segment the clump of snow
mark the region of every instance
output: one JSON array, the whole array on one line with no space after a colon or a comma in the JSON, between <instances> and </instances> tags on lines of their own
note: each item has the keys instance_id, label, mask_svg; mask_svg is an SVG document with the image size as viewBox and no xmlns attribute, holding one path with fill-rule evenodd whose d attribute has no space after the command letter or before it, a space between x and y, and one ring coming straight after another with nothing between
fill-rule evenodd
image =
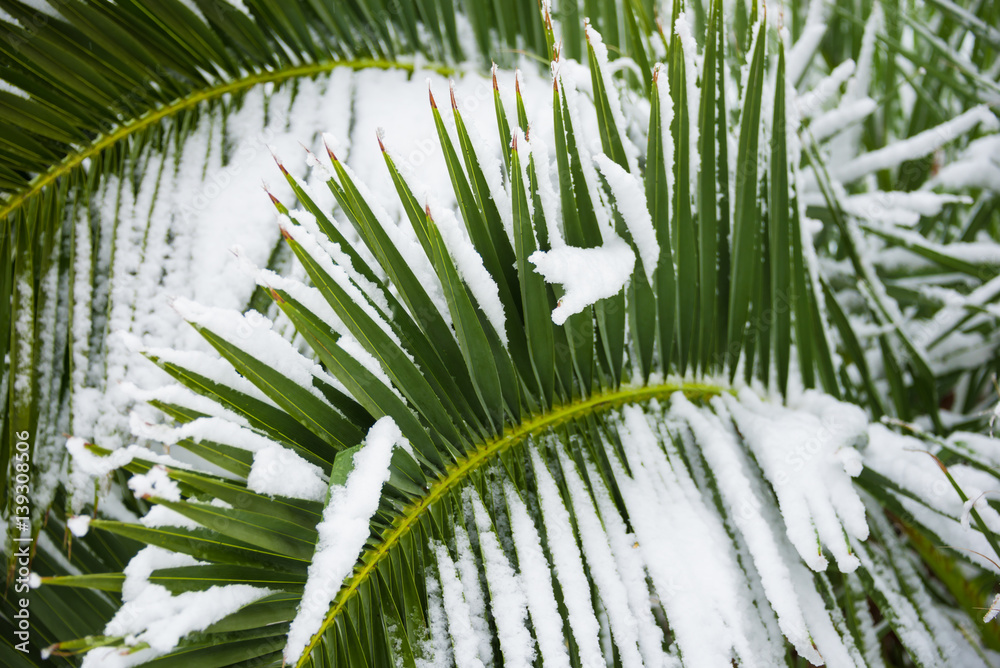
<instances>
[{"instance_id":1,"label":"clump of snow","mask_svg":"<svg viewBox=\"0 0 1000 668\"><path fill-rule=\"evenodd\" d=\"M826 32L827 24L828 5L824 2L810 2L805 24L798 39L788 53L787 64L787 78L794 85L802 75L808 65Z\"/></svg>"},{"instance_id":2,"label":"clump of snow","mask_svg":"<svg viewBox=\"0 0 1000 668\"><path fill-rule=\"evenodd\" d=\"M247 481L247 487L256 493L315 501L323 501L328 487L321 468L307 461L294 451L276 444L272 444L254 453L253 462Z\"/></svg>"},{"instance_id":3,"label":"clump of snow","mask_svg":"<svg viewBox=\"0 0 1000 668\"><path fill-rule=\"evenodd\" d=\"M577 313L600 300L615 295L626 285L634 269L635 254L626 242L616 236L605 241L602 246L591 248L564 246L546 251L537 251L527 258L536 266L536 271L549 283L557 283L563 285L565 293L551 314L554 324L562 325L568 317Z\"/></svg>"},{"instance_id":4,"label":"clump of snow","mask_svg":"<svg viewBox=\"0 0 1000 668\"><path fill-rule=\"evenodd\" d=\"M907 490L908 494L892 493L906 511L912 515L913 520L933 533L943 544L961 546L970 550L967 557L993 573L1000 573L1000 567L975 553L988 554L993 550L982 534L963 527L961 519L965 509L963 501L928 449L931 445L917 437L895 433L880 423L869 426L869 445L864 454L865 466L886 478L901 489ZM964 464L950 464L947 471L969 499L980 499L975 508L988 529L995 532L1000 530L1000 515L989 505L981 502L980 495L996 488L996 477L981 470ZM968 445L968 434L962 437L965 447L958 451L964 452L979 449ZM990 453L983 452L988 462Z\"/></svg>"},{"instance_id":5,"label":"clump of snow","mask_svg":"<svg viewBox=\"0 0 1000 668\"><path fill-rule=\"evenodd\" d=\"M828 75L822 79L811 89L796 97L795 105L800 115L803 120L814 116L821 111L826 102L839 92L841 86L854 73L855 65L853 60L848 59L840 64Z\"/></svg>"},{"instance_id":6,"label":"clump of snow","mask_svg":"<svg viewBox=\"0 0 1000 668\"><path fill-rule=\"evenodd\" d=\"M716 414L706 409L697 408L679 392L671 397L671 414L687 423L694 437L694 441L717 482L719 493L751 556L767 599L775 613L780 630L797 651L817 666L824 663L824 658L814 645L814 632L807 620L809 601L802 599L809 594L811 577L807 575L806 588L799 589L795 579L803 579L800 570L809 573L780 534L775 522L778 518L770 506L770 493L759 489L756 476L751 473L744 446L737 442L736 434L722 422ZM640 544L655 555L660 548L669 549L671 542L662 540L654 526L645 539L642 530L638 532ZM721 566L715 548L701 554L711 570L711 582L719 580L716 572L730 573L734 565ZM634 503L636 512L652 515L650 521L664 522L659 511L679 512L662 503L658 508L645 508L640 494ZM629 428L632 434L650 431L641 412L631 411L633 421ZM655 556L646 560L654 575L661 572ZM699 601L691 601L699 611L704 607L700 590ZM659 576L669 586L671 573L667 572ZM688 594L688 587L675 585L680 594ZM703 628L693 631L695 638L702 638ZM721 600L722 610L727 610L732 603ZM702 535L705 531L699 526L693 537ZM718 516L714 511L707 516L714 519ZM677 610L677 614L684 618L684 610ZM714 617L702 623L715 623Z\"/></svg>"},{"instance_id":7,"label":"clump of snow","mask_svg":"<svg viewBox=\"0 0 1000 668\"><path fill-rule=\"evenodd\" d=\"M133 475L129 480L128 485L135 495L141 498L155 497L170 501L181 501L181 495L180 490L176 482L170 479L166 468L162 466L154 466L147 473Z\"/></svg>"},{"instance_id":8,"label":"clump of snow","mask_svg":"<svg viewBox=\"0 0 1000 668\"><path fill-rule=\"evenodd\" d=\"M479 656L488 662L493 653L492 648L492 636L487 619L487 598L481 585L481 579L476 555L473 550L470 537L462 524L456 524L455 529L455 542L457 553L455 565L462 588L462 593L468 608L468 621L477 639Z\"/></svg>"},{"instance_id":9,"label":"clump of snow","mask_svg":"<svg viewBox=\"0 0 1000 668\"><path fill-rule=\"evenodd\" d=\"M317 526L318 540L299 607L290 627L284 653L285 663L295 663L299 659L310 639L320 628L330 604L334 599L344 580L350 573L370 535L370 521L380 503L382 487L389 477L389 466L394 446L405 443L399 428L390 417L382 417L369 430L364 446L353 457L353 468L343 486L330 487L330 497L320 522Z\"/></svg>"},{"instance_id":10,"label":"clump of snow","mask_svg":"<svg viewBox=\"0 0 1000 668\"><path fill-rule=\"evenodd\" d=\"M440 584L432 568L428 567L425 573L425 579L428 602L428 613L427 617L429 633L418 645L414 654L416 668L441 668L454 665L454 655L448 633L448 623L443 604Z\"/></svg>"},{"instance_id":11,"label":"clump of snow","mask_svg":"<svg viewBox=\"0 0 1000 668\"><path fill-rule=\"evenodd\" d=\"M253 602L274 592L268 589L244 585L213 586L203 591L191 591L174 596L163 586L150 583L149 578L153 571L166 568L196 565L201 563L187 555L171 552L155 546L146 546L134 556L124 570L125 578L122 590L123 605L105 627L104 634L111 636L124 636L127 648L146 642L150 647L129 653L115 648L99 648L86 653L83 663L84 668L125 668L143 663L172 650L184 636L204 629Z\"/></svg>"},{"instance_id":12,"label":"clump of snow","mask_svg":"<svg viewBox=\"0 0 1000 668\"><path fill-rule=\"evenodd\" d=\"M136 597L126 601L106 627L105 634L115 636L126 636L132 645L146 642L156 655L166 653L174 649L184 636L204 629L246 606L275 592L269 589L243 584L213 586L203 591L190 591L174 596L163 586L148 584ZM93 660L89 665L113 665L105 662L109 657L100 657L100 662ZM99 659L99 655L88 653L87 658ZM84 666L89 666L85 659Z\"/></svg>"},{"instance_id":13,"label":"clump of snow","mask_svg":"<svg viewBox=\"0 0 1000 668\"><path fill-rule=\"evenodd\" d=\"M699 74L699 70L696 63L697 51L697 43L694 37L692 24L686 12L681 11L674 25L674 31L679 40L685 62L684 78L687 89L689 139L690 187L695 188L698 176L700 160L699 155L699 108L701 96L696 83ZM664 126L663 131L669 134L669 126ZM682 183L677 187L683 187Z\"/></svg>"},{"instance_id":14,"label":"clump of snow","mask_svg":"<svg viewBox=\"0 0 1000 668\"><path fill-rule=\"evenodd\" d=\"M575 466L560 450L560 461L580 535L582 545L588 561L595 586L601 594L601 602L608 612L610 630L621 657L622 665L628 668L637 668L644 665L639 649L638 622L629 606L628 591L623 582L607 535L592 503L590 495Z\"/></svg>"},{"instance_id":15,"label":"clump of snow","mask_svg":"<svg viewBox=\"0 0 1000 668\"><path fill-rule=\"evenodd\" d=\"M667 201L672 201L672 196L674 185L674 163L675 157L674 152L673 135L670 130L674 115L673 102L670 92L670 85L667 70L663 65L657 64L654 70L654 77L659 99L661 134L663 158L666 175L667 191L666 195Z\"/></svg>"},{"instance_id":16,"label":"clump of snow","mask_svg":"<svg viewBox=\"0 0 1000 668\"><path fill-rule=\"evenodd\" d=\"M170 364L193 371L213 382L231 388L274 406L274 402L252 383L238 373L231 363L217 354L196 350L180 350L172 348L143 346L137 338L120 330L114 335L132 350L154 357L162 363ZM131 391L135 386L130 384L125 387ZM145 402L147 397L137 397ZM136 389L132 393L142 391Z\"/></svg>"},{"instance_id":17,"label":"clump of snow","mask_svg":"<svg viewBox=\"0 0 1000 668\"><path fill-rule=\"evenodd\" d=\"M221 417L226 422L245 427L250 426L246 417L235 412L208 397L196 393L184 386L176 383L166 385L150 390L143 390L131 383L124 383L124 390L135 402L153 402L158 401L166 404L170 404L212 417ZM151 425L155 430L156 426L141 417L130 418L130 429L137 425ZM159 439L151 436L147 438ZM139 434L135 434L141 437L146 437Z\"/></svg>"},{"instance_id":18,"label":"clump of snow","mask_svg":"<svg viewBox=\"0 0 1000 668\"><path fill-rule=\"evenodd\" d=\"M963 151L958 160L943 166L940 171L923 186L929 188L941 186L952 189L963 188L983 188L1000 194L1000 135L989 135L975 140Z\"/></svg>"},{"instance_id":19,"label":"clump of snow","mask_svg":"<svg viewBox=\"0 0 1000 668\"><path fill-rule=\"evenodd\" d=\"M189 529L196 529L201 527L200 524L186 516L170 508L160 505L154 505L140 520L142 525L150 528L165 527L177 527Z\"/></svg>"},{"instance_id":20,"label":"clump of snow","mask_svg":"<svg viewBox=\"0 0 1000 668\"><path fill-rule=\"evenodd\" d=\"M138 458L174 468L189 469L187 465L167 455L156 454L148 449L135 445L115 449L105 456L98 455L90 451L85 440L78 437L70 437L67 441L66 446L71 458L70 484L74 490L73 508L80 509L87 501L86 494L82 494L88 489L93 490L94 482L104 480L111 472L128 464L134 459Z\"/></svg>"},{"instance_id":21,"label":"clump of snow","mask_svg":"<svg viewBox=\"0 0 1000 668\"><path fill-rule=\"evenodd\" d=\"M640 257L648 281L653 284L655 271L658 263L660 250L642 184L638 179L602 153L594 155L595 163L603 174L614 196L615 204L627 227Z\"/></svg>"},{"instance_id":22,"label":"clump of snow","mask_svg":"<svg viewBox=\"0 0 1000 668\"><path fill-rule=\"evenodd\" d=\"M67 519L66 525L74 537L82 537L88 534L90 522L92 518L88 515L76 515Z\"/></svg>"}]
</instances>

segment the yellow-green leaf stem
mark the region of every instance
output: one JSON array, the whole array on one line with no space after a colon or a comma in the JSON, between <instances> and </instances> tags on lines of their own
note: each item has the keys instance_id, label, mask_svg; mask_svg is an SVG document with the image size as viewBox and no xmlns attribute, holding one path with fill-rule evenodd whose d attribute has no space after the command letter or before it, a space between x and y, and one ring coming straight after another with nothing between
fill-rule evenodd
<instances>
[{"instance_id":1,"label":"yellow-green leaf stem","mask_svg":"<svg viewBox=\"0 0 1000 668\"><path fill-rule=\"evenodd\" d=\"M522 442L530 436L555 427L566 422L590 415L609 411L624 405L642 404L656 399L663 400L679 390L692 400L699 401L733 390L705 383L669 382L664 384L627 387L595 394L590 397L555 406L550 411L530 416L517 425L506 429L500 436L489 440L470 450L465 458L447 469L443 477L432 483L424 496L406 509L383 536L377 547L366 555L361 566L340 590L321 627L313 637L300 658L297 666L304 666L326 631L382 560L417 523L425 511L468 478L470 472L482 466L514 445Z\"/></svg>"},{"instance_id":2,"label":"yellow-green leaf stem","mask_svg":"<svg viewBox=\"0 0 1000 668\"><path fill-rule=\"evenodd\" d=\"M415 68L414 63L383 59L363 59L326 61L250 74L237 80L193 92L167 105L153 109L141 116L122 125L111 133L98 135L92 142L67 155L48 170L36 176L27 189L10 197L0 208L0 220L5 219L43 191L48 186L71 172L85 161L140 131L182 111L194 107L203 102L220 98L225 95L245 91L262 84L282 82L299 77L309 77L328 72L340 67L346 67L354 70L371 69L398 69L413 72ZM437 64L424 64L422 69L439 73L445 76L453 76L455 69Z\"/></svg>"}]
</instances>

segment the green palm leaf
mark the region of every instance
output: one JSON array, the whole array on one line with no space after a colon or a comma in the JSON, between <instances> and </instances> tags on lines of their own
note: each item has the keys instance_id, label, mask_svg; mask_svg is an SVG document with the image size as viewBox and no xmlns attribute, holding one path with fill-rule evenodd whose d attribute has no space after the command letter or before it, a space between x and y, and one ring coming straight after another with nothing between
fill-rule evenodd
<instances>
[{"instance_id":1,"label":"green palm leaf","mask_svg":"<svg viewBox=\"0 0 1000 668\"><path fill-rule=\"evenodd\" d=\"M3 513L14 521L24 512L22 472L35 490L26 524L11 523L9 590L31 587L31 651L15 646L20 600L3 600L4 662L32 667L45 654L63 665L342 666L992 665L1000 653L1000 634L979 616L999 573L995 445L981 431L996 400L989 376L998 366L994 131L997 60L993 8L940 2L901 16L877 4L861 18L840 3L791 9L777 24L760 5L674 2L660 28L653 2L407 2L210 3L60 2L52 16L15 0L2 0L0 209L4 338ZM164 342L152 330L149 285L178 286L176 272L209 260L192 223L226 213L214 200L264 144L234 145L248 127L297 131L318 144L318 127L298 122L318 100L337 107L347 137L382 85L409 86L372 70L458 74L465 58L520 66L512 96L496 67L491 87L498 145L482 142L474 105L489 100L490 81L464 74L485 93L467 104L453 85L450 116L431 99L426 119L444 190L434 194L412 158L379 135L379 177L357 147L325 136L330 162L301 167L276 159L285 184L269 193L280 223L241 263L257 283L220 310L178 298L173 306L194 328ZM158 391L128 386L143 373L139 352L174 381ZM555 59L550 81L514 52ZM82 429L95 446L73 438L66 470L61 432ZM24 543L38 551L25 574L14 550Z\"/></svg>"}]
</instances>

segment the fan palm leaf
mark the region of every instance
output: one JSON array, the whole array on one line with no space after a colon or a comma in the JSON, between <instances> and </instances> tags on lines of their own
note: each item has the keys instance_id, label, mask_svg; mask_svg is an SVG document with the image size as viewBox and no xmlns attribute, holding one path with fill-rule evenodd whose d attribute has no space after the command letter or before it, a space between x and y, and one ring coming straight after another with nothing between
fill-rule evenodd
<instances>
[{"instance_id":1,"label":"fan palm leaf","mask_svg":"<svg viewBox=\"0 0 1000 668\"><path fill-rule=\"evenodd\" d=\"M399 227L330 140L327 163L311 160L333 197L333 209L278 159L296 207L272 194L286 251L271 252L272 271L252 269L259 287L246 314L177 299L172 306L219 355L135 344L181 386L146 395L174 424L133 426L138 435L189 451L201 464L137 446L107 448L71 439L72 499L59 498L39 541L41 584L33 612L55 658L105 665L552 665L895 665L904 653L917 665L990 665L1000 638L975 616L997 574L996 510L979 497L996 485L990 441L956 428L983 425L995 348L996 263L972 240L997 233L989 186L918 160L959 136L995 129L989 21L948 3L936 25L873 8L865 25L835 7L829 34L851 33L860 43L856 71L835 111L820 111L850 74L838 66L824 80L806 76L808 61L845 55L819 45L823 9L811 9L796 43L739 3L731 26L720 2L686 8L678 1L658 34L646 3L587 5L596 26L581 27L575 8L515 8L468 3L465 10L481 51L516 43L548 57L564 34L546 118L527 108L518 84L510 108L494 71L497 146L492 152L462 118L460 96L429 106L456 207L436 203L384 138L378 140L403 218ZM29 94L31 127L11 131L5 244L20 260L3 278L11 287L10 430L53 432L66 418L48 402L66 394L68 336L37 336L67 294L99 312L108 297L58 287L106 271L108 264L79 262L81 226L65 213L104 188L122 206L124 169L162 170L171 159L155 152L190 140L221 96L346 66L420 68L395 59L408 50L450 63L463 55L449 2L378 8L251 4L251 17L228 22L215 5L170 3L159 10L69 3L39 36L69 36L65 49L18 51L9 81ZM919 118L871 117L869 90L893 91L904 75L874 60L876 41L890 59L931 66L924 51L902 49L901 21L933 52L956 53L952 21L974 34L975 59L953 57L957 72L911 70L905 75L912 90L936 90L944 102ZM90 501L88 479L126 476L136 497L106 520L71 517ZM114 109L113 96L143 78L151 62L169 65L125 110ZM58 65L85 36L99 41L79 80ZM930 298L909 284L886 248L918 257ZM974 194L975 206L941 191L906 192L926 180ZM78 535L70 565L52 541L69 523ZM637 65L616 77L604 38ZM135 122L95 139L109 115L136 114ZM885 222L895 201L912 230ZM288 322L291 344L257 310ZM24 34L26 7L7 2ZM85 333L103 349L102 322ZM47 165L84 137L89 145ZM962 405L946 414L940 396ZM980 160L973 142L963 163ZM11 662L29 660L4 645Z\"/></svg>"}]
</instances>

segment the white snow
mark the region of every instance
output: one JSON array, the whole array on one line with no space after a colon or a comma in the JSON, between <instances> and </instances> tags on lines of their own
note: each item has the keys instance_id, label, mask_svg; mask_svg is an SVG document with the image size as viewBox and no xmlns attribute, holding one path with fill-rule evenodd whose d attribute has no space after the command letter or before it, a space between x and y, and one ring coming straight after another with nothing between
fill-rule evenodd
<instances>
[{"instance_id":1,"label":"white snow","mask_svg":"<svg viewBox=\"0 0 1000 668\"><path fill-rule=\"evenodd\" d=\"M419 658L415 657L416 668L450 668L454 663L454 658L449 639L446 614L444 609L440 584L432 569L428 568L425 574L425 578L428 601L428 625L431 637L426 638L415 653L426 655Z\"/></svg>"},{"instance_id":2,"label":"white snow","mask_svg":"<svg viewBox=\"0 0 1000 668\"><path fill-rule=\"evenodd\" d=\"M847 82L844 94L840 102L841 106L862 98L868 94L874 65L876 38L883 25L883 12L880 4L874 4L865 25L857 63L853 70L853 74ZM861 144L861 135L862 129L858 124L848 128L839 141L832 144L830 152L830 166L843 165L855 157Z\"/></svg>"},{"instance_id":3,"label":"white snow","mask_svg":"<svg viewBox=\"0 0 1000 668\"><path fill-rule=\"evenodd\" d=\"M455 563L461 583L463 595L468 608L469 622L477 640L479 657L489 666L492 662L492 634L486 617L487 609L486 597L483 590L477 557L473 551L470 538L462 524L455 524L455 542L457 550L457 559Z\"/></svg>"},{"instance_id":4,"label":"white snow","mask_svg":"<svg viewBox=\"0 0 1000 668\"><path fill-rule=\"evenodd\" d=\"M629 607L635 616L638 628L638 642L644 665L650 668L659 668L671 663L662 650L663 634L652 613L652 601L646 579L647 573L635 535L626 532L626 527L607 489L600 484L591 487L611 547L617 564L617 568L627 594ZM586 471L591 480L599 480L599 474L592 462L588 461Z\"/></svg>"},{"instance_id":5,"label":"white snow","mask_svg":"<svg viewBox=\"0 0 1000 668\"><path fill-rule=\"evenodd\" d=\"M442 598L448 622L448 630L452 640L453 651L456 665L471 668L484 668L484 664L479 654L479 637L472 625L472 618L467 601L463 593L463 584L456 571L455 564L444 545L435 544L435 552L442 593Z\"/></svg>"},{"instance_id":6,"label":"white snow","mask_svg":"<svg viewBox=\"0 0 1000 668\"><path fill-rule=\"evenodd\" d=\"M622 217L638 252L648 281L653 284L655 271L658 263L660 250L647 203L643 183L636 177L602 153L594 155L594 161L607 181L614 198L615 205Z\"/></svg>"},{"instance_id":7,"label":"white snow","mask_svg":"<svg viewBox=\"0 0 1000 668\"><path fill-rule=\"evenodd\" d=\"M630 173L638 174L637 159L638 150L628 139L627 125L618 91L611 76L612 70L609 64L607 47L604 43L602 37L588 22L585 26L586 38L593 49L605 90L612 115L612 119L617 130L627 157Z\"/></svg>"},{"instance_id":8,"label":"white snow","mask_svg":"<svg viewBox=\"0 0 1000 668\"><path fill-rule=\"evenodd\" d=\"M619 652L623 668L639 668L644 664L638 649L638 623L629 606L628 594L617 569L617 564L600 519L595 510L587 489L575 466L561 451L559 458L580 534L582 546L595 587L601 594L601 602L607 611L611 633Z\"/></svg>"},{"instance_id":9,"label":"white snow","mask_svg":"<svg viewBox=\"0 0 1000 668\"><path fill-rule=\"evenodd\" d=\"M76 515L67 519L66 524L67 527L74 536L79 537L85 536L89 530L89 525L92 518L88 515Z\"/></svg>"},{"instance_id":10,"label":"white snow","mask_svg":"<svg viewBox=\"0 0 1000 668\"><path fill-rule=\"evenodd\" d=\"M671 413L684 420L690 427L718 486L724 504L730 511L730 516L745 540L768 600L777 617L780 630L799 653L815 664L822 664L822 658L812 644L804 610L792 579L792 574L797 564L784 558L783 544L770 517L764 515L764 503L761 492L756 489L740 447L732 432L724 428L718 418L706 411L700 411L681 394L676 392L671 401Z\"/></svg>"},{"instance_id":11,"label":"white snow","mask_svg":"<svg viewBox=\"0 0 1000 668\"><path fill-rule=\"evenodd\" d=\"M752 608L751 593L737 563L720 516L681 465L674 463L680 453L665 453L641 408L633 406L624 409L624 422L619 430L631 475L614 457L610 464L636 534L636 541L661 606L669 619L681 657L686 664L705 666L728 666L738 657L749 665L768 665L774 662L775 647L766 642L768 636L759 614L746 614Z\"/></svg>"},{"instance_id":12,"label":"white snow","mask_svg":"<svg viewBox=\"0 0 1000 668\"><path fill-rule=\"evenodd\" d=\"M203 591L190 591L174 596L163 586L149 583L149 577L154 570L200 564L190 556L171 552L154 546L147 546L134 556L124 570L125 576L122 591L123 605L104 629L104 634L111 636L125 636L127 647L146 642L150 647L129 654L112 647L95 649L85 655L83 663L84 668L125 668L142 663L172 650L185 635L203 630L243 607L274 592L267 589L244 585L213 586Z\"/></svg>"},{"instance_id":13,"label":"white snow","mask_svg":"<svg viewBox=\"0 0 1000 668\"><path fill-rule=\"evenodd\" d=\"M1000 612L1000 594L997 594L994 598L988 609L986 614L982 620L987 623L993 620Z\"/></svg>"},{"instance_id":14,"label":"white snow","mask_svg":"<svg viewBox=\"0 0 1000 668\"><path fill-rule=\"evenodd\" d=\"M551 566L545 557L538 531L525 506L512 484L506 483L505 490L513 536L532 625L536 632L539 652L545 665L554 668L570 668L569 658L563 635L563 623L559 613L552 584Z\"/></svg>"},{"instance_id":15,"label":"white snow","mask_svg":"<svg viewBox=\"0 0 1000 668\"><path fill-rule=\"evenodd\" d=\"M434 200L429 200L427 206L459 274L468 287L474 298L505 346L507 340L505 311L499 297L499 288L483 264L483 260L472 244L465 229L461 227L452 209L441 206Z\"/></svg>"},{"instance_id":16,"label":"white snow","mask_svg":"<svg viewBox=\"0 0 1000 668\"><path fill-rule=\"evenodd\" d=\"M187 529L196 529L202 527L199 523L172 509L161 505L153 505L147 513L140 519L140 523L144 526L152 528L165 527L179 527Z\"/></svg>"},{"instance_id":17,"label":"white snow","mask_svg":"<svg viewBox=\"0 0 1000 668\"><path fill-rule=\"evenodd\" d=\"M530 668L535 655L535 642L526 624L528 612L527 607L527 598L521 577L515 572L501 547L484 506L476 494L471 491L465 496L471 503L479 537L484 569L490 592L491 605L504 665L514 668Z\"/></svg>"},{"instance_id":18,"label":"white snow","mask_svg":"<svg viewBox=\"0 0 1000 668\"><path fill-rule=\"evenodd\" d=\"M145 642L159 654L172 650L185 635L202 630L253 602L274 592L269 589L242 584L209 587L203 591L189 591L173 596L164 586L148 584L136 597L127 600L108 624L105 634L131 636L135 643Z\"/></svg>"},{"instance_id":19,"label":"white snow","mask_svg":"<svg viewBox=\"0 0 1000 668\"><path fill-rule=\"evenodd\" d=\"M974 140L963 151L957 160L943 166L940 171L923 186L929 188L942 186L951 189L974 188L984 188L1000 194L1000 135L989 135Z\"/></svg>"},{"instance_id":20,"label":"white snow","mask_svg":"<svg viewBox=\"0 0 1000 668\"><path fill-rule=\"evenodd\" d=\"M809 10L799 38L788 52L786 76L793 85L797 83L809 64L819 44L826 32L827 15L829 11L827 3L820 0L814 0L809 3Z\"/></svg>"},{"instance_id":21,"label":"white snow","mask_svg":"<svg viewBox=\"0 0 1000 668\"><path fill-rule=\"evenodd\" d=\"M838 65L825 77L809 90L798 95L796 99L796 106L802 119L810 118L818 114L826 102L839 92L840 88L855 71L855 62L849 59Z\"/></svg>"},{"instance_id":22,"label":"white snow","mask_svg":"<svg viewBox=\"0 0 1000 668\"><path fill-rule=\"evenodd\" d=\"M92 206L80 208L73 221L74 259L71 275L72 313L64 319L71 356L69 409L62 409L69 424L44 427L75 434L113 450L128 441L128 413L138 410L144 422L158 422L157 410L135 403L167 381L163 373L128 349L123 338L107 338L106 333L120 328L141 340L142 346L217 353L168 306L168 299L179 296L210 307L245 310L255 282L243 273L229 250L237 243L251 262L262 268L281 241L274 210L260 186L262 178L270 182L270 191L286 205L295 202L290 188L281 177L266 146L289 158L283 165L324 211L334 212L334 198L326 186L323 171L298 158L300 142L316 144L323 129L344 140L336 150L385 209L393 226L404 216L374 136L376 127L384 126L394 135L398 160L420 176L412 185L436 194L447 208L455 202L427 102L422 66L416 62L417 71L340 68L290 85L261 85L248 90L240 105L223 107L199 116L183 144L167 143L165 151L119 179L106 179L92 198ZM491 80L474 72L462 72L455 85L467 126L485 137L496 136ZM551 127L551 114L538 112L551 104L551 78L529 67L520 80L534 135ZM382 308L379 290L360 280L360 287ZM85 504L93 495L92 485L72 498L71 504ZM204 399L199 410L214 415L222 409L208 410ZM445 84L439 74L431 73L433 80ZM288 273L287 267L275 266L275 272ZM351 226L338 221L347 232Z\"/></svg>"},{"instance_id":23,"label":"white snow","mask_svg":"<svg viewBox=\"0 0 1000 668\"><path fill-rule=\"evenodd\" d=\"M401 433L392 418L384 417L375 423L369 431L363 447L354 455L353 468L343 486L331 487L329 500L317 529L319 535L316 550L311 563L299 608L289 630L284 656L286 662L291 663L298 661L310 639L320 628L327 611L345 579L351 572L370 534L370 521L380 503L382 487L389 477L389 464L394 446L404 443Z\"/></svg>"},{"instance_id":24,"label":"white snow","mask_svg":"<svg viewBox=\"0 0 1000 668\"><path fill-rule=\"evenodd\" d=\"M229 342L239 346L241 350L306 390L325 403L325 397L313 384L313 377L322 378L337 387L336 382L314 362L303 356L284 338L272 330L273 322L252 309L245 314L235 310L203 306L182 298L173 301L173 307L184 319L209 331Z\"/></svg>"},{"instance_id":25,"label":"white snow","mask_svg":"<svg viewBox=\"0 0 1000 668\"><path fill-rule=\"evenodd\" d=\"M635 254L626 242L616 236L606 240L602 246L591 248L564 246L546 251L537 251L528 258L547 282L564 285L565 293L551 314L554 324L562 325L568 317L577 313L600 300L617 294L629 282L635 263Z\"/></svg>"},{"instance_id":26,"label":"white snow","mask_svg":"<svg viewBox=\"0 0 1000 668\"><path fill-rule=\"evenodd\" d=\"M978 125L989 131L995 131L1000 127L1000 123L987 106L979 105L949 120L909 138L894 142L884 148L866 153L845 164L832 167L832 177L846 183L853 181L867 174L896 166L905 161L921 158L973 129Z\"/></svg>"},{"instance_id":27,"label":"white snow","mask_svg":"<svg viewBox=\"0 0 1000 668\"><path fill-rule=\"evenodd\" d=\"M152 439L169 446L188 439L196 442L209 441L242 449L252 453L274 445L274 441L228 418L212 417L199 418L176 427L160 424L150 424L144 422L134 413L131 425L134 434L143 438Z\"/></svg>"},{"instance_id":28,"label":"white snow","mask_svg":"<svg viewBox=\"0 0 1000 668\"><path fill-rule=\"evenodd\" d=\"M307 461L300 455L292 450L276 444L272 444L254 453L253 462L247 481L247 487L254 492L271 496L280 496L315 501L324 501L327 490L327 483L321 468Z\"/></svg>"},{"instance_id":29,"label":"white snow","mask_svg":"<svg viewBox=\"0 0 1000 668\"><path fill-rule=\"evenodd\" d=\"M654 77L657 88L660 112L660 119L662 148L667 187L667 202L672 201L674 184L674 165L675 157L674 152L673 135L670 129L674 114L667 67L657 64L654 70Z\"/></svg>"},{"instance_id":30,"label":"white snow","mask_svg":"<svg viewBox=\"0 0 1000 668\"><path fill-rule=\"evenodd\" d=\"M813 119L809 125L809 130L814 140L818 142L834 135L851 125L860 122L875 111L877 107L875 101L868 97L860 99L838 107Z\"/></svg>"},{"instance_id":31,"label":"white snow","mask_svg":"<svg viewBox=\"0 0 1000 668\"><path fill-rule=\"evenodd\" d=\"M789 538L805 562L816 571L824 571L828 562L817 549L817 533L824 546L834 554L841 571L850 572L857 568L859 562L850 552L843 536L845 532L863 541L869 535L864 508L851 483L851 474L860 474L860 459L855 447L866 443L867 418L861 409L853 405L838 402L827 395L808 390L789 408L762 403L750 390L743 390L738 401L726 396L724 402L776 494Z\"/></svg>"},{"instance_id":32,"label":"white snow","mask_svg":"<svg viewBox=\"0 0 1000 668\"><path fill-rule=\"evenodd\" d=\"M689 139L690 187L695 189L700 171L699 144L699 112L701 96L696 83L701 73L696 64L697 52L697 43L693 35L693 30L691 22L686 12L681 11L674 25L674 30L679 39L685 62L684 77L687 91ZM669 134L669 125L662 129ZM682 183L677 187L683 187Z\"/></svg>"},{"instance_id":33,"label":"white snow","mask_svg":"<svg viewBox=\"0 0 1000 668\"><path fill-rule=\"evenodd\" d=\"M86 447L86 443L82 438L72 437L67 440L66 447L72 459L73 472L94 478L101 478L116 469L123 467L137 457L165 465L178 468L188 468L182 463L166 455L159 455L145 448L134 445L112 451L109 455L102 457L91 452Z\"/></svg>"},{"instance_id":34,"label":"white snow","mask_svg":"<svg viewBox=\"0 0 1000 668\"><path fill-rule=\"evenodd\" d=\"M335 262L328 251L334 245L324 243L321 236L308 231L304 225L296 225L289 219L285 218L282 222L282 229L292 237L319 265L319 269L326 273L348 296L354 304L360 307L385 334L398 344L399 340L376 307L377 305L384 313L388 311L388 304L373 304L365 297L371 295L367 291L363 294L357 283L364 278L349 270L349 263Z\"/></svg>"},{"instance_id":35,"label":"white snow","mask_svg":"<svg viewBox=\"0 0 1000 668\"><path fill-rule=\"evenodd\" d=\"M961 518L964 511L963 501L927 449L929 444L913 436L900 435L879 424L869 426L869 445L864 454L864 464L909 493L905 495L893 492L900 504L918 524L922 525L946 545L952 545L988 555L992 549L981 532L962 526ZM953 464L947 470L968 498L975 499L985 492L995 488L996 480L992 475L965 465ZM1000 515L988 505L981 507L977 505L976 509L991 531L1000 531ZM962 551L965 556L991 572L1000 573L1000 567L974 553Z\"/></svg>"},{"instance_id":36,"label":"white snow","mask_svg":"<svg viewBox=\"0 0 1000 668\"><path fill-rule=\"evenodd\" d=\"M555 574L562 592L570 629L577 647L581 665L585 668L606 668L599 641L600 626L591 602L591 590L585 574L581 552L573 533L570 518L554 479L539 455L532 449L532 463L537 482L539 504L541 508L546 538L552 557Z\"/></svg>"},{"instance_id":37,"label":"white snow","mask_svg":"<svg viewBox=\"0 0 1000 668\"><path fill-rule=\"evenodd\" d=\"M128 482L128 486L138 498L156 497L169 501L181 501L181 495L180 490L176 482L169 478L166 468L162 466L154 466L146 474L134 474Z\"/></svg>"}]
</instances>

